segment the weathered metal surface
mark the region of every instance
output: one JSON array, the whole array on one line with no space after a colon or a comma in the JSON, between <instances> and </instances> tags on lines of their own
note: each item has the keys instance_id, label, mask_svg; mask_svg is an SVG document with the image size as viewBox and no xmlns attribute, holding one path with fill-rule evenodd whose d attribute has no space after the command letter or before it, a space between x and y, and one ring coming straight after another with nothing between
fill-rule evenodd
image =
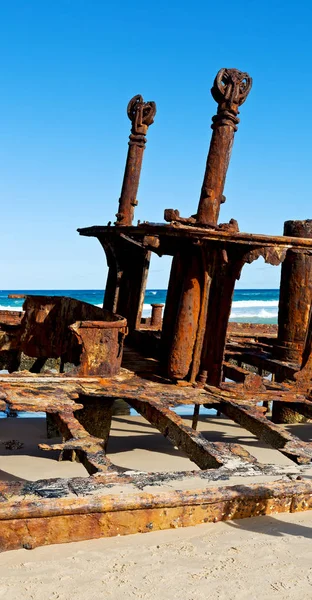
<instances>
[{"instance_id":1,"label":"weathered metal surface","mask_svg":"<svg viewBox=\"0 0 312 600\"><path fill-rule=\"evenodd\" d=\"M157 329L161 329L162 325L162 313L164 305L165 304L156 303L152 303L151 305L152 309L150 325L155 328Z\"/></svg>"},{"instance_id":2,"label":"weathered metal surface","mask_svg":"<svg viewBox=\"0 0 312 600\"><path fill-rule=\"evenodd\" d=\"M14 293L16 294L12 293L14 294L8 294L8 298L11 299L22 299L26 297L26 295L21 293Z\"/></svg>"},{"instance_id":3,"label":"weathered metal surface","mask_svg":"<svg viewBox=\"0 0 312 600\"><path fill-rule=\"evenodd\" d=\"M80 363L76 373L83 376L93 375L106 376L111 376L117 374L120 368L122 359L124 338L127 330L127 323L126 318L114 321L80 321L70 325L70 329L74 332L81 348Z\"/></svg>"},{"instance_id":4,"label":"weathered metal surface","mask_svg":"<svg viewBox=\"0 0 312 600\"><path fill-rule=\"evenodd\" d=\"M128 104L127 113L132 125L131 133L129 137L129 146L123 182L118 211L116 215L118 225L131 225L133 220L134 213L134 209L137 204L137 194L142 163L146 140L145 136L149 126L153 123L156 112L156 106L155 102L144 102L142 96L138 95L132 98Z\"/></svg>"},{"instance_id":5,"label":"weathered metal surface","mask_svg":"<svg viewBox=\"0 0 312 600\"><path fill-rule=\"evenodd\" d=\"M15 377L9 376L0 378L0 390L3 398L12 410L44 410L50 413L57 413L72 435L71 427L82 431L73 416L74 412L82 408L79 397L100 399L104 404L116 397L124 399L165 435L175 445L181 448L202 469L220 467L233 459L233 454L250 463L251 457L238 446L232 445L210 443L183 422L170 408L182 404L201 404L217 406L219 410L283 453L293 460L300 462L309 462L312 457L311 444L301 442L281 427L273 424L263 416L257 402L271 399L279 401L293 402L296 409L302 404L304 412L312 414L312 404L304 396L291 389L264 390L257 384L251 389L245 386L235 390L229 385L222 388L207 386L203 389L189 386L183 387L160 383L136 376L127 370L111 379L95 378L66 378L42 376L34 377ZM74 440L70 443L74 450Z\"/></svg>"},{"instance_id":6,"label":"weathered metal surface","mask_svg":"<svg viewBox=\"0 0 312 600\"><path fill-rule=\"evenodd\" d=\"M197 220L203 224L217 224L221 203L225 201L223 194L224 185L234 139L234 134L237 129L239 121L238 117L239 107L246 99L251 88L252 80L248 74L234 69L221 69L216 76L211 92L213 97L218 104L217 114L213 119L213 131L199 203L197 214Z\"/></svg>"},{"instance_id":7,"label":"weathered metal surface","mask_svg":"<svg viewBox=\"0 0 312 600\"><path fill-rule=\"evenodd\" d=\"M114 313L120 314L126 318L130 334L138 328L141 321L142 311L150 261L151 252L140 243L138 243L131 238L122 234L118 237L118 243L116 244L115 228L111 227L109 230L109 235L100 240L106 254L107 262L109 268L104 300L104 308ZM121 227L121 232L125 227Z\"/></svg>"},{"instance_id":8,"label":"weathered metal surface","mask_svg":"<svg viewBox=\"0 0 312 600\"><path fill-rule=\"evenodd\" d=\"M277 449L289 458L301 464L310 462L312 458L312 444L307 442L303 442L281 427L269 421L265 416L261 416L258 411L251 407L244 406L241 400L240 404L228 400L220 404L220 409L223 413L257 436L260 439Z\"/></svg>"},{"instance_id":9,"label":"weathered metal surface","mask_svg":"<svg viewBox=\"0 0 312 600\"><path fill-rule=\"evenodd\" d=\"M203 286L202 273L202 258L200 249L194 249L190 246L186 246L184 252L180 254L181 266L183 273L183 283L178 304L176 307L175 324L168 357L168 363L166 371L171 379L184 379L189 373L191 366L199 319L201 306L202 284Z\"/></svg>"},{"instance_id":10,"label":"weathered metal surface","mask_svg":"<svg viewBox=\"0 0 312 600\"><path fill-rule=\"evenodd\" d=\"M236 281L239 277L244 261L244 256L238 252L233 256L232 252L226 253L226 259L221 251L215 258L214 273L210 288L210 292L208 306L208 317L205 327L205 332L203 348L201 360L200 370L207 373L207 381L213 385L219 385L222 380L222 365L226 340L227 326L230 316L233 294ZM217 320L213 315L218 315Z\"/></svg>"},{"instance_id":11,"label":"weathered metal surface","mask_svg":"<svg viewBox=\"0 0 312 600\"><path fill-rule=\"evenodd\" d=\"M195 518L192 498L200 498L201 492L181 492L173 498L172 511L160 510L159 496L150 493L148 502L136 493L134 503L121 507L122 498L117 491L118 486L125 485L129 493L131 486L156 486L189 477L199 477L212 481L225 480L236 474L242 477L265 475L275 476L283 472L282 468L261 464L237 444L212 443L183 423L181 419L170 410L170 406L185 402L218 405L218 398L225 413L235 409L244 419L244 425L294 460L306 462L312 458L311 448L261 417L261 411L239 406L224 397L225 393L216 387L211 391L189 386L183 387L157 382L134 375L131 371L122 370L120 375L107 379L92 377L76 377L36 375L1 376L0 390L8 405L18 410L44 410L55 415L64 440L61 444L41 445L42 450L59 449L66 457L70 451L75 453L91 474L98 474L91 482L97 508L93 509L93 501L89 494L79 503L79 499L88 483L76 484L74 480L28 484L30 497L25 496L25 489L21 490L22 499L19 503L6 491L1 490L6 499L0 510L0 541L3 549L25 546L32 547L45 543L52 543L118 534L122 528L124 533L128 533L168 527L173 521L182 526L202 522L199 517L206 509L206 502L199 501L200 508ZM112 465L105 455L113 397L123 397L155 426L175 445L182 449L202 469L202 473L161 474L125 473ZM203 521L271 513L275 510L288 510L296 501L297 482L287 484L288 493L284 494L279 484L253 486L249 484L235 488L235 501L228 502L231 487L216 491L220 496L218 502L209 502L209 516L204 515ZM106 430L95 430L93 415L106 410ZM300 508L310 508L310 503L301 495L297 503ZM101 484L109 486L110 497L101 497ZM67 488L74 492L74 499L63 498ZM259 502L259 498L265 489L266 500ZM204 494L213 494L215 490L207 489ZM231 417L238 421L241 417L236 414ZM127 527L121 527L125 522L132 523ZM77 502L83 508L75 509ZM91 533L91 521L94 526Z\"/></svg>"},{"instance_id":12,"label":"weathered metal surface","mask_svg":"<svg viewBox=\"0 0 312 600\"><path fill-rule=\"evenodd\" d=\"M164 254L173 255L178 247L183 247L185 240L191 240L196 243L205 242L221 243L236 246L237 244L245 246L246 252L255 248L279 248L286 251L289 249L312 250L312 239L287 236L276 236L258 233L254 234L242 232L231 232L218 228L191 227L183 225L159 224L144 222L135 227L131 226L127 227L94 226L81 228L77 230L80 235L88 237L97 237L100 241L105 240L107 235L114 237L116 245L121 235L127 235L128 238L141 244L146 236L159 237L160 245L157 249L157 253ZM169 241L171 245L171 252L169 246Z\"/></svg>"},{"instance_id":13,"label":"weathered metal surface","mask_svg":"<svg viewBox=\"0 0 312 600\"><path fill-rule=\"evenodd\" d=\"M0 331L5 330L5 326L9 327L17 325L20 325L24 312L22 311L1 310L0 313Z\"/></svg>"},{"instance_id":14,"label":"weathered metal surface","mask_svg":"<svg viewBox=\"0 0 312 600\"><path fill-rule=\"evenodd\" d=\"M136 533L143 533L157 530L181 527L210 522L287 512L312 509L312 483L303 481L269 483L258 485L209 488L205 490L183 491L174 491L159 493L109 494L99 479L90 478L89 480L55 480L51 482L40 481L30 484L1 484L1 494L7 501L1 503L0 512L0 547L1 551L22 548L30 549L42 545L76 541Z\"/></svg>"},{"instance_id":15,"label":"weathered metal surface","mask_svg":"<svg viewBox=\"0 0 312 600\"><path fill-rule=\"evenodd\" d=\"M126 330L127 323L125 319L95 306L66 297L27 296L24 305L24 312L17 334L14 347L28 356L37 358L41 368L45 359L52 358L61 358L62 364L70 363L72 372L82 375L111 375L117 373L121 364L123 341Z\"/></svg>"},{"instance_id":16,"label":"weathered metal surface","mask_svg":"<svg viewBox=\"0 0 312 600\"><path fill-rule=\"evenodd\" d=\"M173 340L182 340L176 352L178 360L184 360L183 371L190 380L194 380L200 371L193 362L189 365L189 356L195 357L195 348L202 345L196 343L202 336L206 323L199 323L198 315L204 313L203 306L207 299L207 287L212 279L217 280L213 287L221 289L222 304L210 288L208 295L210 307L207 312L207 326L213 334L206 332L205 355L212 354L210 371L217 374L212 376L211 382L217 383L217 377L220 378L223 349L225 342L226 323L231 303L232 292L235 282L234 272L239 276L241 266L246 262L250 262L261 255L271 264L276 264L283 260L286 251L291 248L302 250L311 250L312 240L305 238L278 237L237 233L220 230L209 230L197 227L156 225L145 223L136 228L127 228L127 236L140 244L148 237L153 236L159 240L159 246L149 248L159 254L169 254L174 255L166 305L164 314L163 339L163 361L166 365L172 354ZM208 279L198 291L194 307L200 305L200 309L192 319L193 329L189 343L190 349L187 360L182 359L184 351L182 342L184 338L182 334L184 320L182 316L188 313L187 308L182 305L180 301L184 288L191 291L191 284L188 289L185 276L187 270L182 260L181 269L178 264L185 252L186 245L192 240L194 247L202 247L202 255L209 257L208 262L201 260L201 280L205 280L205 274L208 273ZM102 244L112 228L95 227L79 231L84 235L96 235ZM224 311L222 318L217 319L216 326L222 329L217 336L214 325L214 316L217 310L212 306L216 306ZM222 270L229 273L229 280L224 276L228 291L226 295L222 293L221 278ZM223 257L223 268L215 269L215 255ZM114 237L117 248L119 236L118 228L114 228ZM219 347L217 359L213 346L210 346L211 341ZM171 377L180 376L178 370L171 370ZM206 371L209 378L209 370L203 363L201 370ZM283 367L276 362L276 369L283 371ZM182 325L180 331L179 320L180 313ZM136 327L140 326L136 320ZM190 275L195 276L195 272Z\"/></svg>"},{"instance_id":17,"label":"weathered metal surface","mask_svg":"<svg viewBox=\"0 0 312 600\"><path fill-rule=\"evenodd\" d=\"M238 463L240 459L249 462L255 462L254 458L238 444L212 443L208 441L199 433L194 431L194 429L184 424L181 418L153 398L143 402L135 399L130 400L131 405L163 434L167 438L176 446L184 451L190 459L202 469L218 468L232 462L234 457Z\"/></svg>"},{"instance_id":18,"label":"weathered metal surface","mask_svg":"<svg viewBox=\"0 0 312 600\"><path fill-rule=\"evenodd\" d=\"M296 410L296 408L300 408L299 403L298 405L294 403L290 405L284 402L278 402L274 401L272 405L272 422L278 424L289 424L305 422L307 421L307 417L310 418L312 417L312 411Z\"/></svg>"},{"instance_id":19,"label":"weathered metal surface","mask_svg":"<svg viewBox=\"0 0 312 600\"><path fill-rule=\"evenodd\" d=\"M275 350L276 357L282 360L296 361L301 362L308 325L312 299L312 254L308 251L307 253L301 252L295 249L287 250L286 258L282 265L280 291L279 311L278 340ZM286 221L284 225L284 234L290 236L312 238L312 220L306 220L304 221Z\"/></svg>"},{"instance_id":20,"label":"weathered metal surface","mask_svg":"<svg viewBox=\"0 0 312 600\"><path fill-rule=\"evenodd\" d=\"M301 368L294 376L296 384L299 388L303 389L310 399L312 398L312 305L311 307L309 319L309 323L306 337Z\"/></svg>"}]
</instances>

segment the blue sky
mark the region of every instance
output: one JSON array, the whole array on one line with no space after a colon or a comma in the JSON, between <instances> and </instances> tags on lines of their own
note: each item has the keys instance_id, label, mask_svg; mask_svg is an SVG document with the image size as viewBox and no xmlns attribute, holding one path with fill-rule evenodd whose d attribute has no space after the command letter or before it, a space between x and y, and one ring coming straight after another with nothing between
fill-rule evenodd
<instances>
[{"instance_id":1,"label":"blue sky","mask_svg":"<svg viewBox=\"0 0 312 600\"><path fill-rule=\"evenodd\" d=\"M237 218L241 231L281 234L284 220L312 218L310 191L311 155L310 141L312 130L310 111L312 92L311 63L311 43L312 7L310 2L267 1L179 2L134 3L91 0L15 0L10 3L0 0L1 93L0 98L0 192L2 200L0 245L2 289L103 288L106 280L106 259L97 240L79 237L76 228L113 221L117 209L126 155L130 123L126 115L127 102L136 93L157 103L157 118L149 130L135 218L162 222L164 207L178 208L184 217L196 212L211 133L210 122L217 107L210 94L210 86L220 67L234 67L250 73L254 81L252 90L241 110L241 122L235 140L225 191L227 199L221 210L221 221ZM262 260L245 268L239 287L278 287L279 269L265 266ZM169 259L153 260L148 286L163 288L168 282Z\"/></svg>"}]
</instances>

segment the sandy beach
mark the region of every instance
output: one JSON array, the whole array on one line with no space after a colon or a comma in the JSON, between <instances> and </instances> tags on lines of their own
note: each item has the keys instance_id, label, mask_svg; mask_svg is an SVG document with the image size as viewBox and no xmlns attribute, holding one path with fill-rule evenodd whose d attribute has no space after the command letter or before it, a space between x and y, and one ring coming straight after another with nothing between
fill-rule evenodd
<instances>
[{"instance_id":1,"label":"sandy beach","mask_svg":"<svg viewBox=\"0 0 312 600\"><path fill-rule=\"evenodd\" d=\"M109 598L116 600L129 598L157 599L200 600L206 598L229 599L310 599L312 595L312 512L291 514L282 514L171 530L43 547L30 550L23 549L0 554L0 597L9 600L94 600ZM1 454L0 459L1 479L16 479L33 480L45 477L61 477L88 476L81 463L57 462L57 454L45 453L37 449L37 444L45 439L45 422L42 418L28 419L4 419L0 421ZM179 450L177 450L142 418L118 416L114 418L108 453L115 463L125 467L151 471L164 470L197 469ZM237 440L261 461L284 465L296 470L296 466L278 452L259 442L249 433L222 417L206 417L200 419L199 428L210 439ZM24 447L13 451L5 448L4 441L16 438ZM301 436L310 440L312 428L309 424L300 426ZM298 426L291 426L294 433L298 433Z\"/></svg>"}]
</instances>

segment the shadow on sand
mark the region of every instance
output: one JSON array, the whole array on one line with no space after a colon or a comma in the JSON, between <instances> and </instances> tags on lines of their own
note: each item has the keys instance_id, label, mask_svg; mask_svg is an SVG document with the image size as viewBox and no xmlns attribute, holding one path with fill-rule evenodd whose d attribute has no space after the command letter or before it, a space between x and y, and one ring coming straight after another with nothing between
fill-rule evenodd
<instances>
[{"instance_id":1,"label":"shadow on sand","mask_svg":"<svg viewBox=\"0 0 312 600\"><path fill-rule=\"evenodd\" d=\"M259 534L278 537L285 536L285 535L303 537L308 539L312 539L312 527L307 527L307 526L282 520L274 516L262 516L258 517L248 518L235 521L226 521L227 525L238 530L241 529ZM299 513L295 514L299 517Z\"/></svg>"}]
</instances>

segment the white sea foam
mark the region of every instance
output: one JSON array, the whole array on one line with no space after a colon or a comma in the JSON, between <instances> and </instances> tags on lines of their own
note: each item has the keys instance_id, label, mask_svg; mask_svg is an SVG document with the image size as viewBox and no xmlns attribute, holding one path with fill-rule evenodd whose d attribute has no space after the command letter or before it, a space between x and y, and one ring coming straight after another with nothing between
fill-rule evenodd
<instances>
[{"instance_id":1,"label":"white sea foam","mask_svg":"<svg viewBox=\"0 0 312 600\"><path fill-rule=\"evenodd\" d=\"M233 303L230 318L234 319L237 318L245 318L243 319L253 318L266 319L277 318L278 314L277 308L278 306L278 301L238 301ZM142 316L145 317L149 317L151 314L151 304L145 303L144 302Z\"/></svg>"},{"instance_id":2,"label":"white sea foam","mask_svg":"<svg viewBox=\"0 0 312 600\"><path fill-rule=\"evenodd\" d=\"M251 318L257 318L261 319L276 318L278 315L278 301L272 300L241 300L239 301L233 301L231 315L231 319L240 318L246 319ZM17 304L4 305L0 304L0 310L17 311L22 311L22 303L15 303ZM142 317L148 317L151 315L151 303L144 303L143 308ZM94 305L101 308L102 308L103 304L99 303Z\"/></svg>"},{"instance_id":3,"label":"white sea foam","mask_svg":"<svg viewBox=\"0 0 312 600\"><path fill-rule=\"evenodd\" d=\"M14 305L16 306L8 305L10 306L4 305L0 305L0 310L13 311L22 311L22 306L20 306Z\"/></svg>"},{"instance_id":4,"label":"white sea foam","mask_svg":"<svg viewBox=\"0 0 312 600\"><path fill-rule=\"evenodd\" d=\"M151 304L145 304L144 302L143 307L142 315L143 317L147 317L151 316L151 311L152 309Z\"/></svg>"},{"instance_id":5,"label":"white sea foam","mask_svg":"<svg viewBox=\"0 0 312 600\"><path fill-rule=\"evenodd\" d=\"M241 301L234 301L232 304L232 308L230 318L234 319L237 318L242 318L246 319L250 318L267 319L273 319L277 318L278 314L278 300L243 300Z\"/></svg>"},{"instance_id":6,"label":"white sea foam","mask_svg":"<svg viewBox=\"0 0 312 600\"><path fill-rule=\"evenodd\" d=\"M241 300L239 301L233 301L232 305L234 309L235 308L239 308L258 307L278 307L278 301L272 300Z\"/></svg>"},{"instance_id":7,"label":"white sea foam","mask_svg":"<svg viewBox=\"0 0 312 600\"><path fill-rule=\"evenodd\" d=\"M261 310L255 311L256 310L246 311L232 310L231 313L230 318L263 318L263 319L270 318L275 318L279 315L277 311L269 311L262 308Z\"/></svg>"}]
</instances>

